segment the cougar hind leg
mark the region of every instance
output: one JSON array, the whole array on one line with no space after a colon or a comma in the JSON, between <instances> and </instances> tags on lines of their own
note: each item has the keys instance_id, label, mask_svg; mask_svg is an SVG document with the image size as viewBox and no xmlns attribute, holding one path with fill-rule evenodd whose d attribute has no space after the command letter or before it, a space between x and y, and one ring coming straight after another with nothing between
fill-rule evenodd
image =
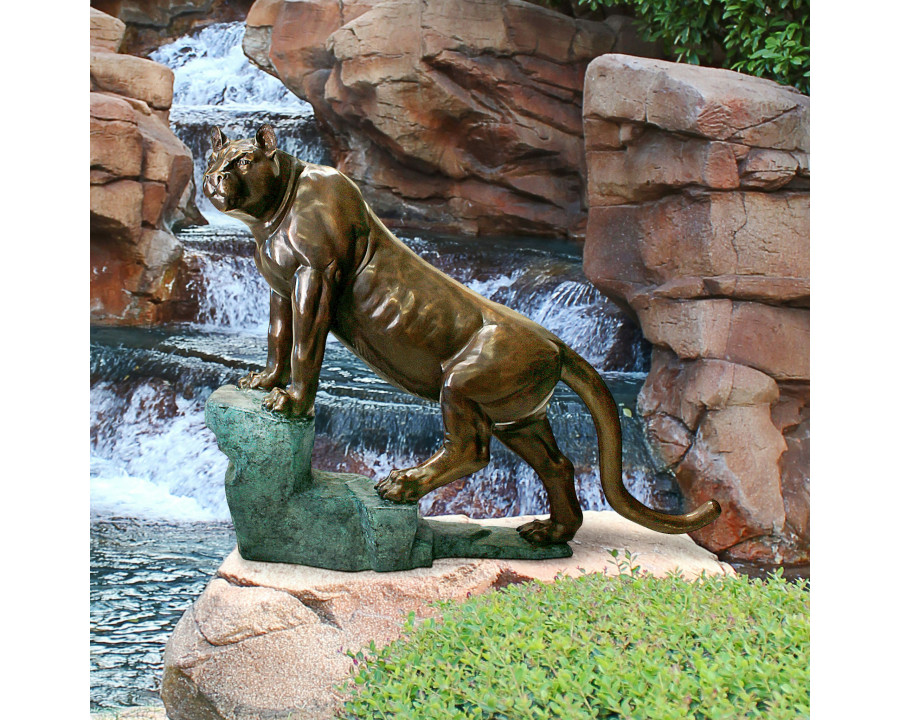
<instances>
[{"instance_id":1,"label":"cougar hind leg","mask_svg":"<svg viewBox=\"0 0 900 720\"><path fill-rule=\"evenodd\" d=\"M523 422L494 428L494 435L509 448L519 455L535 470L547 492L550 508L550 518L546 520L535 520L516 528L523 538L535 544L542 545L566 542L572 539L583 523L583 514L576 494L573 465L559 450L550 425L545 414Z\"/></svg>"},{"instance_id":2,"label":"cougar hind leg","mask_svg":"<svg viewBox=\"0 0 900 720\"><path fill-rule=\"evenodd\" d=\"M436 453L419 465L401 470L394 470L376 485L376 489L381 497L397 502L406 503L414 502L432 490L477 471L488 464L491 432L489 420L478 404L466 396L464 388L456 387L451 380L442 387L440 400L444 429L443 443Z\"/></svg>"},{"instance_id":3,"label":"cougar hind leg","mask_svg":"<svg viewBox=\"0 0 900 720\"><path fill-rule=\"evenodd\" d=\"M563 468L572 466L559 452L547 423L546 430L527 430L533 424L520 419L542 417L544 408L560 376L560 361L556 345L528 331L528 327L507 323L491 323L481 328L444 371L440 399L444 428L444 440L440 449L424 463L404 470L395 470L375 486L381 497L398 502L413 502L435 489L483 468L489 461L490 438L495 426L511 428L497 435L501 440L508 437L527 461L530 455L542 480L546 477L554 487L559 484L560 458ZM551 502L564 527L532 533L535 542L561 542L556 538L578 529L571 511L563 508L564 494ZM530 451L527 446L536 438L550 449L543 451ZM571 494L577 508L573 485Z\"/></svg>"}]
</instances>

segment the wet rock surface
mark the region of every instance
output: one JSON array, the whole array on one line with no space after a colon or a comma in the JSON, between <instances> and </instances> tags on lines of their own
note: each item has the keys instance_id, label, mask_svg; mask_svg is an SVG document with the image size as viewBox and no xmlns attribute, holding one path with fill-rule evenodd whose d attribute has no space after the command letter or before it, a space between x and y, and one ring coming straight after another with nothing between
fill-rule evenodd
<instances>
[{"instance_id":1,"label":"wet rock surface","mask_svg":"<svg viewBox=\"0 0 900 720\"><path fill-rule=\"evenodd\" d=\"M607 55L592 62L586 76L584 115L587 154L589 215L584 263L587 276L605 293L633 313L654 348L650 372L637 405L660 452L673 469L690 507L712 497L723 505L723 517L693 535L702 544L729 559L801 564L809 560L809 98L796 90L733 72L620 55Z\"/></svg>"}]
</instances>

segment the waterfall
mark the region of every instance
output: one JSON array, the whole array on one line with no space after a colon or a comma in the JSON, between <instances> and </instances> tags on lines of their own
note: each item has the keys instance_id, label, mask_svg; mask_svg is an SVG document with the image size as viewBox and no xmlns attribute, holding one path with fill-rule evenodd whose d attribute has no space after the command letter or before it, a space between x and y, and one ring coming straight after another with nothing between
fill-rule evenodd
<instances>
[{"instance_id":1,"label":"waterfall","mask_svg":"<svg viewBox=\"0 0 900 720\"><path fill-rule=\"evenodd\" d=\"M214 437L205 429L203 400L196 397L189 399L177 393L171 383L164 380L151 379L138 382L96 382L91 391L91 513L99 517L119 515L176 520L225 520L229 518L222 481L228 461L217 448ZM195 438L194 442L185 442L185 438Z\"/></svg>"},{"instance_id":2,"label":"waterfall","mask_svg":"<svg viewBox=\"0 0 900 720\"><path fill-rule=\"evenodd\" d=\"M267 331L270 290L253 262L254 242L244 225L235 228L218 226L186 229L179 234L189 262L194 270L189 288L198 301L198 311L195 324L206 328L263 335Z\"/></svg>"}]
</instances>

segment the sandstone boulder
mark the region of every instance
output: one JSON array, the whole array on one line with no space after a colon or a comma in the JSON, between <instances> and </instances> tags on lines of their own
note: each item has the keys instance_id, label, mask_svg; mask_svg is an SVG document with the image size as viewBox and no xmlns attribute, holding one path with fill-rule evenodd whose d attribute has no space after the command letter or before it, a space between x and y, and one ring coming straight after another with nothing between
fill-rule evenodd
<instances>
[{"instance_id":1,"label":"sandstone boulder","mask_svg":"<svg viewBox=\"0 0 900 720\"><path fill-rule=\"evenodd\" d=\"M660 577L679 568L689 579L701 574L733 574L733 570L683 536L662 535L645 529L611 512L586 512L584 525L572 545L575 555L563 560L524 561L470 560L437 560L432 567L399 572L342 572L292 565L244 561L235 550L225 561L198 601L181 618L165 650L162 695L170 720L242 719L269 717L331 718L344 698L335 686L352 675L353 661L347 656L374 643L380 647L397 638L410 611L419 618L432 617L437 611L430 603L439 600L461 601L469 596L534 578L550 582L559 574L579 576L584 572L619 572L608 550L630 550L642 568ZM516 526L531 518L506 518L490 523Z\"/></svg>"},{"instance_id":2,"label":"sandstone boulder","mask_svg":"<svg viewBox=\"0 0 900 720\"><path fill-rule=\"evenodd\" d=\"M91 136L91 184L108 181L113 178L138 178L141 173L143 149L141 136L132 107L126 102L118 97L91 92L90 104L91 108L90 130Z\"/></svg>"},{"instance_id":3,"label":"sandstone boulder","mask_svg":"<svg viewBox=\"0 0 900 720\"><path fill-rule=\"evenodd\" d=\"M794 89L763 79L728 70L711 69L693 65L611 53L593 62L584 81L592 88L584 106L585 115L658 127L666 131L751 146L809 153L809 97Z\"/></svg>"},{"instance_id":4,"label":"sandstone boulder","mask_svg":"<svg viewBox=\"0 0 900 720\"><path fill-rule=\"evenodd\" d=\"M782 536L788 544L788 549L776 547L775 552L796 562L809 562L810 532L810 475L809 471L810 453L810 398L809 385L804 383L786 383L782 385L779 401L772 410L773 421L784 437L787 448L780 461L781 473L781 488L785 509L785 524ZM734 558L744 557L753 560L770 556L770 547L750 541L731 549L730 553Z\"/></svg>"},{"instance_id":5,"label":"sandstone boulder","mask_svg":"<svg viewBox=\"0 0 900 720\"><path fill-rule=\"evenodd\" d=\"M576 19L522 0L400 0L341 2L259 0L250 12L244 50L259 67L277 75L293 92L311 103L329 138L337 166L357 181L376 211L390 223L411 228L485 234L582 235L584 226L584 171L581 102L585 67L592 58L625 43L631 25L621 19L613 23Z\"/></svg>"},{"instance_id":6,"label":"sandstone boulder","mask_svg":"<svg viewBox=\"0 0 900 720\"><path fill-rule=\"evenodd\" d=\"M770 407L763 405L746 407L736 406L708 412L699 425L692 446L678 467L678 477L688 505L692 507L704 500L715 497L723 508L722 516L715 522L693 533L692 537L705 546L728 550L745 539L763 536L778 536L784 530L785 510L781 491L779 461L786 448L785 440L772 423Z\"/></svg>"},{"instance_id":7,"label":"sandstone boulder","mask_svg":"<svg viewBox=\"0 0 900 720\"><path fill-rule=\"evenodd\" d=\"M654 345L652 367L638 404L650 436L665 461L673 468L690 507L713 496L723 505L723 517L695 534L696 540L728 558L786 562L808 562L809 472L808 412L809 352L809 98L793 89L737 73L609 53L592 61L586 74L584 112L589 211L584 259L587 277L638 319L645 337Z\"/></svg>"},{"instance_id":8,"label":"sandstone boulder","mask_svg":"<svg viewBox=\"0 0 900 720\"><path fill-rule=\"evenodd\" d=\"M611 207L602 205L592 207L589 222L590 239L585 246L584 262L587 275L602 289L626 302L651 286L664 296L667 283L693 278L698 282L692 297L728 296L737 299L765 299L773 303L793 305L808 299L808 281L810 273L809 234L809 194L797 192L770 193L737 191L714 193L679 193L654 201ZM732 292L722 292L725 283L733 285Z\"/></svg>"},{"instance_id":9,"label":"sandstone boulder","mask_svg":"<svg viewBox=\"0 0 900 720\"><path fill-rule=\"evenodd\" d=\"M673 300L648 294L637 297L632 301L645 336L652 344L671 349L682 359L717 358L733 361L765 372L779 380L809 380L809 312L801 308L778 307L755 302L736 302L729 299L703 299Z\"/></svg>"},{"instance_id":10,"label":"sandstone boulder","mask_svg":"<svg viewBox=\"0 0 900 720\"><path fill-rule=\"evenodd\" d=\"M139 238L142 219L143 189L141 183L135 180L125 179L91 186L91 233L103 234L114 241L135 244Z\"/></svg>"},{"instance_id":11,"label":"sandstone boulder","mask_svg":"<svg viewBox=\"0 0 900 720\"><path fill-rule=\"evenodd\" d=\"M104 91L141 99L156 110L168 110L171 106L173 94L174 74L170 68L146 59L116 53L95 51L91 53L91 91Z\"/></svg>"},{"instance_id":12,"label":"sandstone boulder","mask_svg":"<svg viewBox=\"0 0 900 720\"><path fill-rule=\"evenodd\" d=\"M728 143L677 136L659 131L649 130L620 149L595 150L588 153L587 160L590 167L588 193L600 204L619 204L661 197L676 188L698 185L717 190L735 189L741 186L734 146Z\"/></svg>"},{"instance_id":13,"label":"sandstone boulder","mask_svg":"<svg viewBox=\"0 0 900 720\"><path fill-rule=\"evenodd\" d=\"M114 53L119 51L126 31L125 23L120 20L92 7L90 11L90 26L91 48Z\"/></svg>"},{"instance_id":14,"label":"sandstone boulder","mask_svg":"<svg viewBox=\"0 0 900 720\"><path fill-rule=\"evenodd\" d=\"M648 434L659 446L664 459L675 471L689 508L715 497L722 507L722 516L712 524L692 534L695 540L715 551L729 550L729 557L747 559L746 555L733 550L746 540L776 537L785 530L786 507L781 488L781 458L788 448L781 428L773 420L772 406L779 400L779 387L769 375L737 363L703 359L685 362L668 352L655 349L653 366L639 397L638 409L647 418Z\"/></svg>"}]
</instances>

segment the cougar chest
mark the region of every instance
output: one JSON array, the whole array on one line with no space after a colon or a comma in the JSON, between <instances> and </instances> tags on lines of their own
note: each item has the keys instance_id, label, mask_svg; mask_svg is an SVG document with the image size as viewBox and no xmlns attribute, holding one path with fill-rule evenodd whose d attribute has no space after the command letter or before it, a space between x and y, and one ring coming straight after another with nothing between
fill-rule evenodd
<instances>
[{"instance_id":1,"label":"cougar chest","mask_svg":"<svg viewBox=\"0 0 900 720\"><path fill-rule=\"evenodd\" d=\"M279 228L263 242L257 244L254 260L257 268L272 290L284 297L291 297L294 276L300 264L296 254L292 251L285 232Z\"/></svg>"}]
</instances>

